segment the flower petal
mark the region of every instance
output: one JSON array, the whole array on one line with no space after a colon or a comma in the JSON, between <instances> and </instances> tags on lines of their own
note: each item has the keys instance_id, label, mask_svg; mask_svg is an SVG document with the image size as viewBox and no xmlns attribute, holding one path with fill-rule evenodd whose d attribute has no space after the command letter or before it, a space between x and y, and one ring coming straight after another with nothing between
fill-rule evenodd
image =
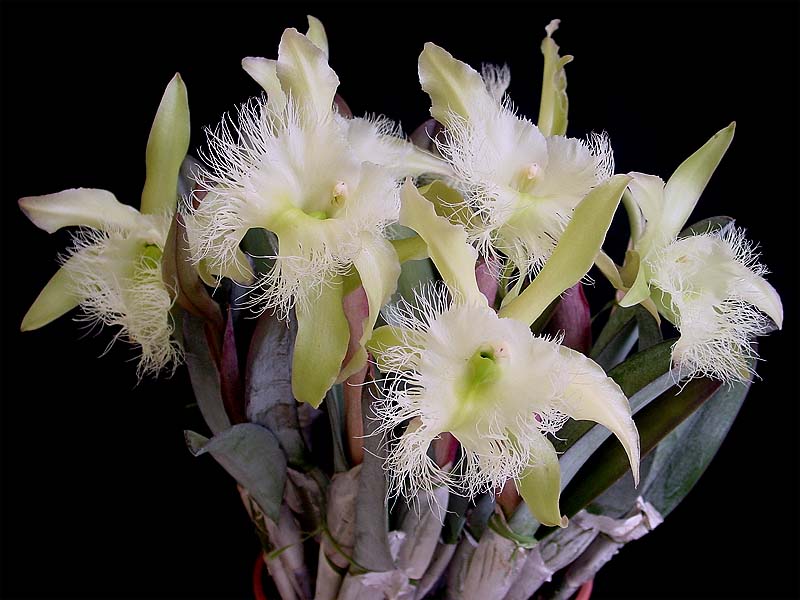
<instances>
[{"instance_id":1,"label":"flower petal","mask_svg":"<svg viewBox=\"0 0 800 600\"><path fill-rule=\"evenodd\" d=\"M546 28L547 35L542 42L541 49L544 59L543 78L539 117L537 125L544 135L565 135L567 127L568 105L568 99L566 91L567 82L564 66L574 59L569 55L562 57L558 54L559 48L552 38L553 32L557 29L560 21L554 18Z\"/></svg>"},{"instance_id":2,"label":"flower petal","mask_svg":"<svg viewBox=\"0 0 800 600\"><path fill-rule=\"evenodd\" d=\"M154 120L148 140L146 152L146 178L141 200L141 213L146 214L171 214L176 210L178 198L178 181L181 165L188 151L190 139L190 125L188 99L186 87L179 74L176 74L166 88Z\"/></svg>"},{"instance_id":3,"label":"flower petal","mask_svg":"<svg viewBox=\"0 0 800 600\"><path fill-rule=\"evenodd\" d=\"M639 261L636 277L631 287L619 302L620 306L626 307L633 306L647 300L650 296L650 290L644 262Z\"/></svg>"},{"instance_id":4,"label":"flower petal","mask_svg":"<svg viewBox=\"0 0 800 600\"><path fill-rule=\"evenodd\" d=\"M385 325L373 330L370 338L366 345L367 349L373 354L379 370L385 373L396 370L398 366L395 363L389 364L384 358L387 349L394 347L409 347L413 334L409 330L405 330L398 326ZM411 346L413 350L420 350L420 348ZM410 365L406 368L411 368Z\"/></svg>"},{"instance_id":5,"label":"flower petal","mask_svg":"<svg viewBox=\"0 0 800 600\"><path fill-rule=\"evenodd\" d=\"M26 197L19 200L19 205L24 214L39 228L51 233L61 228L71 226L86 226L100 231L109 227L126 231L131 231L137 228L141 220L139 213L133 207L120 203L112 193L104 190L85 188L65 190L54 194Z\"/></svg>"},{"instance_id":6,"label":"flower petal","mask_svg":"<svg viewBox=\"0 0 800 600\"><path fill-rule=\"evenodd\" d=\"M401 200L400 223L416 231L428 246L431 258L451 291L460 294L465 303L474 303L478 305L486 305L486 298L479 290L475 275L475 265L477 258L477 251L467 243L467 235L463 227L453 224L446 218L437 215L433 205L421 195L409 178L403 186L401 192Z\"/></svg>"},{"instance_id":7,"label":"flower petal","mask_svg":"<svg viewBox=\"0 0 800 600\"><path fill-rule=\"evenodd\" d=\"M312 15L307 15L307 18L309 26L306 37L314 43L324 54L327 58L329 55L329 49L327 35L323 25L321 21Z\"/></svg>"},{"instance_id":8,"label":"flower petal","mask_svg":"<svg viewBox=\"0 0 800 600\"><path fill-rule=\"evenodd\" d=\"M735 129L735 121L727 127L721 130L679 166L668 181L664 190L664 200L663 219L659 226L661 233L671 239L676 237L690 216L700 196L728 148L732 140Z\"/></svg>"},{"instance_id":9,"label":"flower petal","mask_svg":"<svg viewBox=\"0 0 800 600\"><path fill-rule=\"evenodd\" d=\"M524 470L516 481L517 489L535 518L544 525L566 527L568 522L566 517L561 514L559 503L561 488L561 474L556 452L549 440L543 435L537 432L531 432L530 441L535 447L530 465Z\"/></svg>"},{"instance_id":10,"label":"flower petal","mask_svg":"<svg viewBox=\"0 0 800 600\"><path fill-rule=\"evenodd\" d=\"M601 367L585 355L560 345L558 351L573 379L555 408L577 420L590 420L605 426L617 437L623 446L629 459L634 478L634 482L638 485L639 473L639 435L631 416L631 409L628 401L618 384L608 377Z\"/></svg>"},{"instance_id":11,"label":"flower petal","mask_svg":"<svg viewBox=\"0 0 800 600\"><path fill-rule=\"evenodd\" d=\"M672 238L663 238L660 231L660 223L665 204L664 193L665 182L659 177L637 172L627 174L632 178L628 185L628 190L623 198L631 226L631 236L635 247L644 259L654 244L662 244L670 242Z\"/></svg>"},{"instance_id":12,"label":"flower petal","mask_svg":"<svg viewBox=\"0 0 800 600\"><path fill-rule=\"evenodd\" d=\"M267 95L267 105L272 113L278 113L283 110L286 104L286 97L277 74L277 60L258 57L247 57L242 60L242 68L263 88Z\"/></svg>"},{"instance_id":13,"label":"flower petal","mask_svg":"<svg viewBox=\"0 0 800 600\"><path fill-rule=\"evenodd\" d=\"M301 402L307 402L317 409L330 387L335 383L347 350L349 335L349 329L343 306L343 287L340 276L333 281L322 285L319 297L308 305L298 305L296 311L298 330L295 342L292 367L292 388L295 398Z\"/></svg>"},{"instance_id":14,"label":"flower petal","mask_svg":"<svg viewBox=\"0 0 800 600\"><path fill-rule=\"evenodd\" d=\"M61 267L45 286L25 315L21 325L21 331L32 331L44 326L76 307L83 299L73 293L74 286L69 272Z\"/></svg>"},{"instance_id":15,"label":"flower petal","mask_svg":"<svg viewBox=\"0 0 800 600\"><path fill-rule=\"evenodd\" d=\"M536 320L550 303L564 291L577 283L589 270L594 263L599 252L612 219L624 190L630 180L628 176L616 175L593 189L578 205L552 254L531 284L513 300L501 308L499 316L511 318L530 324Z\"/></svg>"},{"instance_id":16,"label":"flower petal","mask_svg":"<svg viewBox=\"0 0 800 600\"><path fill-rule=\"evenodd\" d=\"M782 302L778 293L762 276L756 274L743 265L737 265L739 281L736 286L736 292L743 299L753 305L771 318L778 328L782 329L783 313Z\"/></svg>"},{"instance_id":17,"label":"flower petal","mask_svg":"<svg viewBox=\"0 0 800 600\"><path fill-rule=\"evenodd\" d=\"M340 378L345 378L361 369L367 361L367 354L365 345L372 335L372 331L382 307L390 298L396 289L398 278L400 274L400 263L393 247L386 239L376 238L365 245L363 250L354 260L354 265L360 276L362 284L366 293L369 307L369 313L363 324L363 328L358 351L344 368Z\"/></svg>"},{"instance_id":18,"label":"flower petal","mask_svg":"<svg viewBox=\"0 0 800 600\"><path fill-rule=\"evenodd\" d=\"M455 59L449 52L429 41L420 56L418 66L420 82L424 91L430 96L432 105L430 111L431 115L447 127L453 114L465 120L476 118L488 107L497 106L497 102L490 95L483 80L478 72L467 64Z\"/></svg>"},{"instance_id":19,"label":"flower petal","mask_svg":"<svg viewBox=\"0 0 800 600\"><path fill-rule=\"evenodd\" d=\"M277 65L277 75L284 93L292 98L308 115L320 119L326 118L332 111L333 100L339 84L339 78L327 63L327 58L323 51L304 35L299 33L295 28L284 30L279 46L279 55Z\"/></svg>"}]
</instances>

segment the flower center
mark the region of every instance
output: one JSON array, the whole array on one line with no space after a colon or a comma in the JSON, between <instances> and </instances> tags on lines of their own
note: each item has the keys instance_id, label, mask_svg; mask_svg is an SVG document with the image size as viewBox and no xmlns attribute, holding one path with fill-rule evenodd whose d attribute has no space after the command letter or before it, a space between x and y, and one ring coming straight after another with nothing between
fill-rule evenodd
<instances>
[{"instance_id":1,"label":"flower center","mask_svg":"<svg viewBox=\"0 0 800 600\"><path fill-rule=\"evenodd\" d=\"M493 388L495 383L503 376L503 360L508 358L509 354L507 344L501 343L487 343L478 348L468 360L457 389L459 400L459 407L450 424L450 430L456 430L464 424L476 422L491 406L496 399Z\"/></svg>"}]
</instances>

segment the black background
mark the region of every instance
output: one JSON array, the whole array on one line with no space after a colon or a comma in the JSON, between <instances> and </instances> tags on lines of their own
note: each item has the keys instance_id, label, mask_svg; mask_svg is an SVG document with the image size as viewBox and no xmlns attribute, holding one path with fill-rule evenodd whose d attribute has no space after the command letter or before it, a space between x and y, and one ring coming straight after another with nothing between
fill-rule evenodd
<instances>
[{"instance_id":1,"label":"black background","mask_svg":"<svg viewBox=\"0 0 800 600\"><path fill-rule=\"evenodd\" d=\"M230 479L210 458L192 459L183 444L182 429L200 426L188 406L193 400L184 369L168 380L136 382L130 351L120 345L98 359L111 335L84 336L68 317L30 334L17 333L23 314L52 273L69 236L40 232L17 211L16 199L81 186L112 190L121 201L137 205L144 175L144 147L163 88L177 70L188 85L193 127L193 149L203 142L202 126L217 123L222 113L261 91L238 66L245 55L275 57L281 30L292 25L305 32L305 13L317 15L328 28L332 65L342 80L340 91L356 113L377 112L401 120L408 132L427 116L428 103L416 80L416 58L425 41L433 40L471 64L508 62L512 73L511 95L522 112L536 118L541 75L540 40L551 17L563 19L556 41L577 59L568 68L571 136L607 129L615 151L618 172L637 170L667 177L682 160L732 119L739 123L733 144L695 212L696 219L717 214L732 214L760 245L786 309L785 330L762 341L760 376L729 436L704 478L662 527L624 549L595 581L595 598L696 597L795 597L798 592L797 254L798 14L797 4L502 4L306 5L179 3L50 4L3 2L2 7L2 468L2 593L4 597L53 598L103 597L192 598L249 597L251 569L259 548Z\"/></svg>"}]
</instances>

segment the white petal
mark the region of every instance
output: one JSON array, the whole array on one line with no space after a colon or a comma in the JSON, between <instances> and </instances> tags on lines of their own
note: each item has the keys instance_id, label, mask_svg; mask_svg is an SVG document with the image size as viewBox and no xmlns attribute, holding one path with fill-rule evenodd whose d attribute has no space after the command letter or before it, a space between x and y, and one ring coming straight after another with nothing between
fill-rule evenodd
<instances>
[{"instance_id":1,"label":"white petal","mask_svg":"<svg viewBox=\"0 0 800 600\"><path fill-rule=\"evenodd\" d=\"M50 233L64 227L75 226L84 226L99 230L111 228L131 232L141 225L141 217L138 211L132 207L119 202L112 193L104 190L85 188L78 188L47 195L26 197L19 200L20 207L26 216L38 227Z\"/></svg>"},{"instance_id":2,"label":"white petal","mask_svg":"<svg viewBox=\"0 0 800 600\"><path fill-rule=\"evenodd\" d=\"M327 58L322 50L294 28L285 30L280 42L277 72L284 93L289 96L311 116L321 120L331 115L334 96L339 85L339 78L327 63Z\"/></svg>"},{"instance_id":3,"label":"white petal","mask_svg":"<svg viewBox=\"0 0 800 600\"><path fill-rule=\"evenodd\" d=\"M630 406L628 400L618 385L606 375L602 368L583 354L563 346L559 346L559 352L571 377L571 382L567 387L561 401L555 405L562 412L577 420L590 420L605 426L617 437L622 444L630 461L635 483L638 484L640 455L638 431L632 419Z\"/></svg>"},{"instance_id":4,"label":"white petal","mask_svg":"<svg viewBox=\"0 0 800 600\"><path fill-rule=\"evenodd\" d=\"M271 112L278 113L283 110L286 104L286 97L277 74L277 60L270 59L259 57L247 57L242 60L242 68L263 88L267 95L267 105Z\"/></svg>"},{"instance_id":5,"label":"white petal","mask_svg":"<svg viewBox=\"0 0 800 600\"><path fill-rule=\"evenodd\" d=\"M61 267L42 290L24 317L21 326L21 331L31 331L44 326L76 307L80 302L82 298L74 293L74 285L68 271Z\"/></svg>"}]
</instances>

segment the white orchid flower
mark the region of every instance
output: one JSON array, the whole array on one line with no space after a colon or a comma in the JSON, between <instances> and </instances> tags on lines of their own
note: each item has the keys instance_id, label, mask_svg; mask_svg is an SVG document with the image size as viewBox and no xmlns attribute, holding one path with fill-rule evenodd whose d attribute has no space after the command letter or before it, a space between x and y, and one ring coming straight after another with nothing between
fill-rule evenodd
<instances>
[{"instance_id":1,"label":"white orchid flower","mask_svg":"<svg viewBox=\"0 0 800 600\"><path fill-rule=\"evenodd\" d=\"M308 36L288 28L281 37L277 61L245 59L245 68L267 90L267 98L244 104L234 125L225 119L216 131L208 132L208 151L198 179L205 196L190 208L191 218L186 222L195 245L194 261L204 260L213 268L224 273L236 262L242 237L252 228L262 228L274 233L278 240L274 268L253 285L250 296L253 306L286 314L294 307L299 323L293 363L293 389L296 399L318 406L330 386L364 366L367 356L363 347L382 307L394 291L400 268L397 255L385 235L385 227L397 220L399 208L398 177L447 166L391 134L386 120L345 119L333 107L339 79L328 64L322 26L313 20ZM350 335L341 300L354 282L363 284L370 307L356 355L343 365Z\"/></svg>"},{"instance_id":2,"label":"white orchid flower","mask_svg":"<svg viewBox=\"0 0 800 600\"><path fill-rule=\"evenodd\" d=\"M537 272L551 254L578 204L590 190L613 175L615 161L606 135L593 135L585 140L566 137L566 83L563 67L572 57L561 58L551 36L558 24L554 21L548 28L542 49L545 56L545 73L539 126L515 113L504 93L509 81L508 69L484 68L483 76L435 44L427 43L419 59L419 76L423 88L432 99L431 115L445 126L444 138L437 141L439 150L450 162L456 174L457 184L473 214L467 224L469 239L486 255L503 254L525 276Z\"/></svg>"},{"instance_id":3,"label":"white orchid flower","mask_svg":"<svg viewBox=\"0 0 800 600\"><path fill-rule=\"evenodd\" d=\"M632 225L632 254L638 262L635 280L628 286L622 285L617 268L608 257L599 256L598 264L617 287L626 292L619 304L629 306L640 302L649 303L678 328L681 334L673 349L673 362L679 366L682 377L706 376L725 381L749 378L751 360L757 356L752 344L755 337L767 333L774 325L782 327L783 309L778 292L765 280L766 268L760 264L754 247L745 237L744 231L731 223L719 230L702 232L684 237L679 235L710 178L729 146L734 134L735 124L731 124L711 138L707 143L680 165L667 183L657 177L640 173L631 173L630 194L626 202Z\"/></svg>"},{"instance_id":4,"label":"white orchid flower","mask_svg":"<svg viewBox=\"0 0 800 600\"><path fill-rule=\"evenodd\" d=\"M173 324L169 311L173 302L171 293L162 280L161 258L177 203L178 173L189 144L189 114L186 87L178 74L167 87L158 109L148 141L146 156L147 175L141 203L141 212L118 201L112 193L97 189L71 189L48 195L22 198L18 203L26 216L38 227L50 233L65 227L79 226L74 245L63 259L61 268L41 292L25 316L21 327L23 331L36 330L80 305L85 322L120 327L113 340L122 339L142 348L137 370L139 377L179 364L181 350L172 338Z\"/></svg>"},{"instance_id":5,"label":"white orchid flower","mask_svg":"<svg viewBox=\"0 0 800 600\"><path fill-rule=\"evenodd\" d=\"M436 214L433 206L408 181L403 188L400 222L416 231L429 246L429 252L447 286L419 294L415 307L401 303L386 310L388 326L377 329L370 343L380 369L389 374L386 398L376 406L384 432L390 432L410 420L404 434L390 448L387 460L391 494L413 498L420 489L431 491L436 485L447 485L453 492L471 497L483 491L499 489L512 478L538 521L550 525L567 525L559 510L560 474L556 452L546 435L556 432L568 417L591 420L608 427L623 444L638 481L639 441L626 396L598 365L584 355L559 345L557 340L532 335L529 325L555 296L584 276L593 262L628 179L620 176L597 188L581 205L554 254L532 285L497 314L478 290L474 269L477 252L468 242L465 229ZM451 432L462 445L461 466L448 472L439 467L428 454L429 444L444 432Z\"/></svg>"}]
</instances>

